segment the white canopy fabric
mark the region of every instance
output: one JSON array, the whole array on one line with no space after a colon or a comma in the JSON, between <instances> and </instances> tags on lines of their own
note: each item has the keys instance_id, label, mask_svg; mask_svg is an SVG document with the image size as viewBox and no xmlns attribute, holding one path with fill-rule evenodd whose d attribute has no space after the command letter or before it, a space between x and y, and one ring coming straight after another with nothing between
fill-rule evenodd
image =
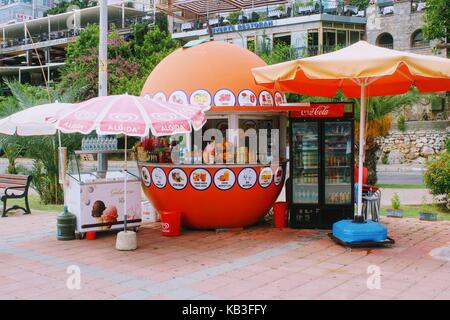
<instances>
[{"instance_id":1,"label":"white canopy fabric","mask_svg":"<svg viewBox=\"0 0 450 320\"><path fill-rule=\"evenodd\" d=\"M57 133L56 124L57 116L73 109L75 105L67 103L57 103L45 104L28 108L0 120L0 134L25 136L48 135L53 135Z\"/></svg>"}]
</instances>

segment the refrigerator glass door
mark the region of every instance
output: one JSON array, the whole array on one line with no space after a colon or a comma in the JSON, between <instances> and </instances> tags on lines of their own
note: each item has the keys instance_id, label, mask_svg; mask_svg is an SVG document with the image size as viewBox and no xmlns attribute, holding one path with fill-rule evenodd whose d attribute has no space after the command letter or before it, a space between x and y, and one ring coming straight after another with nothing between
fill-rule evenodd
<instances>
[{"instance_id":1,"label":"refrigerator glass door","mask_svg":"<svg viewBox=\"0 0 450 320\"><path fill-rule=\"evenodd\" d=\"M351 181L352 167L351 169L352 159L352 137L351 122L326 122L324 127L325 135L325 144L324 148L325 156L325 204L351 204Z\"/></svg>"},{"instance_id":2,"label":"refrigerator glass door","mask_svg":"<svg viewBox=\"0 0 450 320\"><path fill-rule=\"evenodd\" d=\"M301 204L318 204L319 192L318 186L319 184L319 163L318 122L293 122L293 128L292 137L293 145L292 164L293 170L292 174L293 196L293 202Z\"/></svg>"}]
</instances>

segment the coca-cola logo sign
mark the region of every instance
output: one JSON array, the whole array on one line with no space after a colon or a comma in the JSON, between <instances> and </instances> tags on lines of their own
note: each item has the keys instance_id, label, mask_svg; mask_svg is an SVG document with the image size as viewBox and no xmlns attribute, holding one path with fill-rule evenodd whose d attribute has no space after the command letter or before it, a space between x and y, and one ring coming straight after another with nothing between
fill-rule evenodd
<instances>
[{"instance_id":1,"label":"coca-cola logo sign","mask_svg":"<svg viewBox=\"0 0 450 320\"><path fill-rule=\"evenodd\" d=\"M299 107L299 109L291 112L291 117L296 118L311 118L334 117L342 117L344 114L344 104L311 104L311 106L305 107Z\"/></svg>"}]
</instances>

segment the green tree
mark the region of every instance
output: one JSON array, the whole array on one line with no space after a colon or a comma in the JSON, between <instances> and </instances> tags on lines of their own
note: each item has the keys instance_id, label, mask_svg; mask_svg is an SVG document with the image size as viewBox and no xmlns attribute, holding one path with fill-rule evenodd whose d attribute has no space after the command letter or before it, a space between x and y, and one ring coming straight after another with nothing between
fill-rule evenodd
<instances>
[{"instance_id":1,"label":"green tree","mask_svg":"<svg viewBox=\"0 0 450 320\"><path fill-rule=\"evenodd\" d=\"M423 17L425 24L423 30L425 38L429 40L439 39L443 40L441 44L438 44L437 48L447 48L447 57L449 52L450 32L450 4L448 0L426 0L427 6Z\"/></svg>"},{"instance_id":2,"label":"green tree","mask_svg":"<svg viewBox=\"0 0 450 320\"><path fill-rule=\"evenodd\" d=\"M439 196L443 195L445 198L445 202L449 211L450 209L450 153L446 150L435 159L428 161L424 175L424 181L426 185L434 196Z\"/></svg>"},{"instance_id":3,"label":"green tree","mask_svg":"<svg viewBox=\"0 0 450 320\"><path fill-rule=\"evenodd\" d=\"M162 31L156 26L151 28L146 24L136 24L134 28L134 36L132 40L126 42L116 30L112 30L108 36L108 94L121 94L126 93L139 95L143 84L150 73L157 64L170 53L179 46L178 42L172 39L168 32ZM63 88L69 87L74 83L82 84L87 86L85 93L80 99L95 97L98 91L98 55L99 33L98 26L90 25L83 31L75 42L67 46L66 66L61 69L61 80L58 87Z\"/></svg>"}]
</instances>

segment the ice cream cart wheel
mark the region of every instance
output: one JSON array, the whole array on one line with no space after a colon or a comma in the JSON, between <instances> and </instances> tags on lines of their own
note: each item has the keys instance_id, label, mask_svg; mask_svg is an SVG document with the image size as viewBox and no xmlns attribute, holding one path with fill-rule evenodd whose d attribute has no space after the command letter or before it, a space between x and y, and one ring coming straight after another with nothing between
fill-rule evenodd
<instances>
[{"instance_id":1,"label":"ice cream cart wheel","mask_svg":"<svg viewBox=\"0 0 450 320\"><path fill-rule=\"evenodd\" d=\"M85 233L81 232L79 232L75 234L77 240L83 240L85 236Z\"/></svg>"}]
</instances>

